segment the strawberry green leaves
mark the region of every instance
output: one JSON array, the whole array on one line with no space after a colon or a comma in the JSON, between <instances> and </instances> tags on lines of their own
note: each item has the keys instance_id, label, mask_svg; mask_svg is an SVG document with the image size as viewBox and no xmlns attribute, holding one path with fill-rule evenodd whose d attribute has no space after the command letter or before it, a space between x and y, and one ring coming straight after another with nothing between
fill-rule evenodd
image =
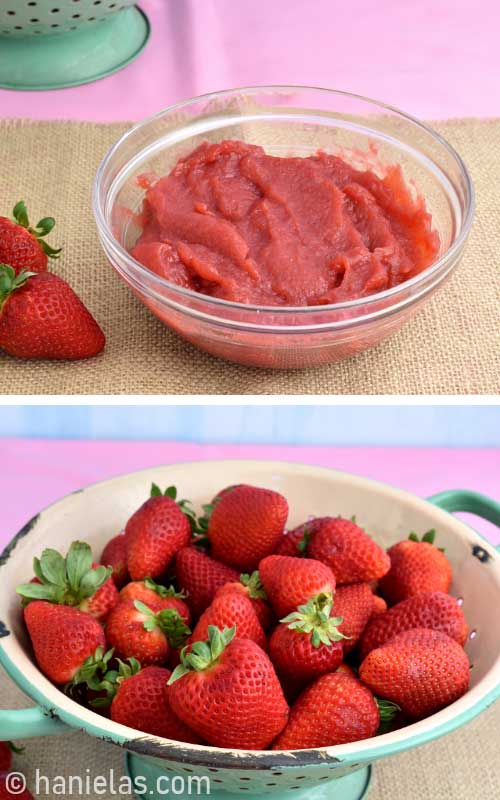
<instances>
[{"instance_id":1,"label":"strawberry green leaves","mask_svg":"<svg viewBox=\"0 0 500 800\"><path fill-rule=\"evenodd\" d=\"M203 514L198 516L193 508L190 500L185 499L177 500L178 494L177 487L172 485L166 488L163 492L157 484L153 483L150 492L150 497L160 497L165 496L175 501L179 507L188 518L193 536L196 537L198 546L208 544L207 536L209 520L215 506L215 504L206 504L202 506Z\"/></svg>"},{"instance_id":2,"label":"strawberry green leaves","mask_svg":"<svg viewBox=\"0 0 500 800\"><path fill-rule=\"evenodd\" d=\"M15 590L25 601L38 600L45 600L62 605L79 606L84 600L93 596L110 577L112 570L103 566L93 567L91 546L83 542L75 541L71 546L65 559L57 550L48 548L44 550L40 559L35 558L33 564L36 581L20 585Z\"/></svg>"},{"instance_id":3,"label":"strawberry green leaves","mask_svg":"<svg viewBox=\"0 0 500 800\"><path fill-rule=\"evenodd\" d=\"M145 630L151 632L157 629L161 630L167 638L170 646L176 649L182 646L191 633L190 629L184 622L177 609L164 609L156 613L139 600L135 600L134 605L137 610L145 616L144 625Z\"/></svg>"},{"instance_id":4,"label":"strawberry green leaves","mask_svg":"<svg viewBox=\"0 0 500 800\"><path fill-rule=\"evenodd\" d=\"M43 240L53 229L55 225L55 220L51 217L46 217L40 220L34 228L30 226L29 218L27 208L23 200L16 204L13 210L13 218L16 223L27 230L37 241L44 253L51 258L58 258L63 248L56 249L52 248L47 242Z\"/></svg>"},{"instance_id":5,"label":"strawberry green leaves","mask_svg":"<svg viewBox=\"0 0 500 800\"><path fill-rule=\"evenodd\" d=\"M148 576L144 581L145 587L155 592L160 598L174 598L183 599L187 598L187 593L183 591L177 591L175 587L172 584L168 587L158 584L150 578Z\"/></svg>"},{"instance_id":6,"label":"strawberry green leaves","mask_svg":"<svg viewBox=\"0 0 500 800\"><path fill-rule=\"evenodd\" d=\"M109 707L122 682L133 675L137 674L141 669L141 664L136 658L130 658L125 661L115 658L113 649L104 652L104 648L98 647L93 655L88 657L71 682L64 687L64 692L70 696L77 695L81 687L85 687L97 696L90 698L88 702L94 708L105 708Z\"/></svg>"},{"instance_id":7,"label":"strawberry green leaves","mask_svg":"<svg viewBox=\"0 0 500 800\"><path fill-rule=\"evenodd\" d=\"M435 545L436 529L430 529L420 537L419 537L417 533L413 531L409 534L408 539L414 542L425 542L432 545ZM444 552L444 548L438 548L440 552Z\"/></svg>"},{"instance_id":8,"label":"strawberry green leaves","mask_svg":"<svg viewBox=\"0 0 500 800\"><path fill-rule=\"evenodd\" d=\"M214 665L222 654L227 646L231 643L236 633L236 627L220 629L218 627L210 625L208 628L208 640L195 642L190 646L189 653L187 646L182 650L180 656L181 662L173 672L166 684L170 685L186 674L193 671L202 671Z\"/></svg>"},{"instance_id":9,"label":"strawberry green leaves","mask_svg":"<svg viewBox=\"0 0 500 800\"><path fill-rule=\"evenodd\" d=\"M30 277L36 274L22 269L16 276L16 271L10 266L6 264L0 264L0 311L3 304L12 293L26 284Z\"/></svg>"},{"instance_id":10,"label":"strawberry green leaves","mask_svg":"<svg viewBox=\"0 0 500 800\"><path fill-rule=\"evenodd\" d=\"M267 595L262 584L258 570L255 570L252 574L244 573L240 575L240 581L243 586L247 587L250 598L257 599L268 600Z\"/></svg>"},{"instance_id":11,"label":"strawberry green leaves","mask_svg":"<svg viewBox=\"0 0 500 800\"><path fill-rule=\"evenodd\" d=\"M310 634L312 646L318 647L322 644L329 646L333 643L348 638L338 630L337 626L343 622L343 617L330 617L333 604L332 594L322 593L313 598L280 621L291 629Z\"/></svg>"}]
</instances>

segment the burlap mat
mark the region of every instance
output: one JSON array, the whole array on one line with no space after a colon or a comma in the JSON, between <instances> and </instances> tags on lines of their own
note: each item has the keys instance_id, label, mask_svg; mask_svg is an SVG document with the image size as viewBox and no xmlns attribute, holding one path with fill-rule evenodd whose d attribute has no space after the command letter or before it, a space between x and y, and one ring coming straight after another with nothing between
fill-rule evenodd
<instances>
[{"instance_id":1,"label":"burlap mat","mask_svg":"<svg viewBox=\"0 0 500 800\"><path fill-rule=\"evenodd\" d=\"M449 121L435 126L462 154L472 173L478 196L477 216L466 255L454 277L401 332L375 349L335 365L300 371L270 371L231 365L201 353L169 331L141 305L109 267L99 245L90 205L90 190L95 171L106 150L128 126L65 122L0 121L0 208L7 214L13 202L21 198L28 202L33 219L50 212L59 221L51 241L65 246L64 258L53 268L71 283L100 322L109 340L104 356L81 363L48 363L20 362L0 354L0 391L6 394L402 394L493 394L500 391L500 272L500 119L484 121L470 119Z\"/></svg>"},{"instance_id":2,"label":"burlap mat","mask_svg":"<svg viewBox=\"0 0 500 800\"><path fill-rule=\"evenodd\" d=\"M500 785L500 762L498 732L500 728L500 703L497 703L469 725L435 742L379 762L374 767L374 778L368 800L474 800L498 800ZM26 740L24 755L15 757L15 768L25 773L32 791L35 787L35 771L53 781L56 776L107 776L113 768L117 785L124 772L124 755L118 747L104 743L83 734L76 732L51 738ZM31 702L24 697L0 668L0 709L27 707ZM99 797L105 800L113 800L117 794L99 792ZM1 737L7 736L8 731L0 731ZM131 796L120 793L120 797L132 798ZM89 798L95 795L82 795Z\"/></svg>"}]
</instances>

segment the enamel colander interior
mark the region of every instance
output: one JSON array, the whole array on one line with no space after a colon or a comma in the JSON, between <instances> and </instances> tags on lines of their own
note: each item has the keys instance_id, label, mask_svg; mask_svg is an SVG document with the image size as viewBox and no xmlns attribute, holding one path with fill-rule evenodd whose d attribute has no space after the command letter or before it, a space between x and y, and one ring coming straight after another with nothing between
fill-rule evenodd
<instances>
[{"instance_id":1,"label":"enamel colander interior","mask_svg":"<svg viewBox=\"0 0 500 800\"><path fill-rule=\"evenodd\" d=\"M49 507L28 524L0 559L0 623L9 634L0 639L0 659L15 682L36 702L68 724L150 758L160 759L163 771L195 773L209 776L215 788L264 794L286 789L306 789L319 781L343 776L373 761L433 739L469 721L497 696L500 684L500 630L496 619L500 602L500 560L493 547L462 522L428 502L401 490L356 476L315 467L277 462L241 461L219 461L165 466L127 475L82 489ZM462 603L471 631L466 647L471 666L471 688L464 697L431 717L385 735L347 745L291 753L236 751L177 743L154 738L104 719L62 695L40 672L34 663L14 587L29 578L31 561L46 545L65 550L74 538L88 539L98 557L106 540L122 529L128 517L146 498L152 481L164 486L175 484L181 496L191 498L199 507L226 485L243 482L279 490L287 497L290 507L289 526L297 525L312 515L356 515L358 522L384 547L406 537L411 529L421 533L433 527L437 530L439 545L444 547L453 567L452 594Z\"/></svg>"},{"instance_id":2,"label":"enamel colander interior","mask_svg":"<svg viewBox=\"0 0 500 800\"><path fill-rule=\"evenodd\" d=\"M80 29L100 23L111 15L134 5L135 0L0 0L0 35L22 37L37 36L51 34L59 34Z\"/></svg>"}]
</instances>

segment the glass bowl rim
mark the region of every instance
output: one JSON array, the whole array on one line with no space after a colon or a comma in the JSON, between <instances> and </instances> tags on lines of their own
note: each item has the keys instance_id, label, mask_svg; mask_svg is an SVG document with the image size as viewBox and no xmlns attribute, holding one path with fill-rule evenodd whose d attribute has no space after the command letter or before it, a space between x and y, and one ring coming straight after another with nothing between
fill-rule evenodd
<instances>
[{"instance_id":1,"label":"glass bowl rim","mask_svg":"<svg viewBox=\"0 0 500 800\"><path fill-rule=\"evenodd\" d=\"M470 232L475 210L475 192L471 176L461 156L449 142L429 125L394 106L362 95L341 90L314 86L288 84L271 84L238 87L201 94L175 103L136 123L117 140L106 153L99 166L93 183L92 204L97 226L102 239L111 250L115 250L120 260L146 280L151 281L156 287L165 289L191 301L204 302L219 310L221 319L225 309L278 315L299 314L318 314L367 307L398 295L423 284L437 273L462 250ZM158 275L133 258L114 236L102 209L99 197L103 175L112 157L133 134L164 116L201 101L207 102L218 98L236 94L250 95L260 92L311 92L346 97L376 106L382 110L389 111L423 130L448 152L457 165L465 186L465 211L460 230L451 245L435 262L412 278L394 287L364 297L332 304L305 306L257 305L229 301L184 288ZM388 312L394 308L396 302L387 307Z\"/></svg>"}]
</instances>

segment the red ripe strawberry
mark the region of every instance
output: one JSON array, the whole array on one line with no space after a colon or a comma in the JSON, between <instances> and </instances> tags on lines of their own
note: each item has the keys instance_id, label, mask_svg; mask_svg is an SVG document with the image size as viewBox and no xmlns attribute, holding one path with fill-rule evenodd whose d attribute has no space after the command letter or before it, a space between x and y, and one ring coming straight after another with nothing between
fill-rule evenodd
<instances>
[{"instance_id":1,"label":"red ripe strawberry","mask_svg":"<svg viewBox=\"0 0 500 800\"><path fill-rule=\"evenodd\" d=\"M30 226L27 209L25 203L21 201L13 209L13 220L0 216L0 263L8 264L18 273L22 268L34 272L42 272L47 270L48 258L57 258L62 249L53 249L43 238L50 233L55 225L55 220L49 217L41 219L35 228Z\"/></svg>"},{"instance_id":2,"label":"red ripe strawberry","mask_svg":"<svg viewBox=\"0 0 500 800\"><path fill-rule=\"evenodd\" d=\"M25 608L24 616L35 654L36 660L42 672L55 683L61 685L71 681L86 659L94 654L97 648L105 646L105 637L101 625L92 617L76 608L35 600Z\"/></svg>"},{"instance_id":3,"label":"red ripe strawberry","mask_svg":"<svg viewBox=\"0 0 500 800\"><path fill-rule=\"evenodd\" d=\"M33 800L33 796L26 788L22 791L17 791L17 786L21 787L19 781L22 779L17 777L14 783L9 783L8 775L0 775L0 800Z\"/></svg>"},{"instance_id":4,"label":"red ripe strawberry","mask_svg":"<svg viewBox=\"0 0 500 800\"><path fill-rule=\"evenodd\" d=\"M226 583L239 581L239 573L210 557L193 547L184 547L179 550L176 556L176 568L177 584L188 594L188 603L194 615L199 616L210 604L214 598L216 591Z\"/></svg>"},{"instance_id":5,"label":"red ripe strawberry","mask_svg":"<svg viewBox=\"0 0 500 800\"><path fill-rule=\"evenodd\" d=\"M167 738L183 742L200 743L199 737L186 726L171 710L168 698L167 682L171 675L170 670L159 667L149 666L122 680L111 703L110 716L113 721L131 728L137 729L154 736Z\"/></svg>"},{"instance_id":6,"label":"red ripe strawberry","mask_svg":"<svg viewBox=\"0 0 500 800\"><path fill-rule=\"evenodd\" d=\"M280 684L271 662L266 654L256 643L250 640L234 638L234 629L221 631L211 625L208 642L195 642L190 652L184 652L181 657L181 663L172 674L168 682L170 705L175 714L207 742L218 747L244 749L265 749L286 725L289 709Z\"/></svg>"},{"instance_id":7,"label":"red ripe strawberry","mask_svg":"<svg viewBox=\"0 0 500 800\"><path fill-rule=\"evenodd\" d=\"M452 703L464 694L469 686L470 672L468 659L462 647L453 639L441 631L419 628L414 628L399 634L383 645L371 651L360 666L360 678L377 695L397 703L409 718L417 719L425 717Z\"/></svg>"},{"instance_id":8,"label":"red ripe strawberry","mask_svg":"<svg viewBox=\"0 0 500 800\"><path fill-rule=\"evenodd\" d=\"M76 541L72 543L65 559L58 551L51 549L44 550L40 559L35 558L33 565L36 578L29 583L18 586L16 590L24 599L25 605L34 599L65 605L77 607L99 620L104 620L118 602L119 596L117 588L111 577L111 570L92 562L92 552L88 543Z\"/></svg>"},{"instance_id":9,"label":"red ripe strawberry","mask_svg":"<svg viewBox=\"0 0 500 800\"><path fill-rule=\"evenodd\" d=\"M408 629L424 627L444 632L463 646L467 638L468 628L463 612L455 598L441 592L431 592L415 595L395 605L386 612L375 617L368 624L361 639L360 650L361 659L364 659L370 651L381 646L398 634Z\"/></svg>"},{"instance_id":10,"label":"red ripe strawberry","mask_svg":"<svg viewBox=\"0 0 500 800\"><path fill-rule=\"evenodd\" d=\"M185 624L176 610L171 608L155 612L139 600L120 602L113 610L108 619L106 627L106 638L109 646L113 648L116 656L123 659L132 658L136 659L144 666L166 664L171 648L177 648L184 644L191 631Z\"/></svg>"},{"instance_id":11,"label":"red ripe strawberry","mask_svg":"<svg viewBox=\"0 0 500 800\"><path fill-rule=\"evenodd\" d=\"M97 323L70 286L61 278L51 273L33 273L22 271L16 276L12 267L0 263L0 348L12 356L29 359L74 360L92 357L101 352L105 345L105 336Z\"/></svg>"},{"instance_id":12,"label":"red ripe strawberry","mask_svg":"<svg viewBox=\"0 0 500 800\"><path fill-rule=\"evenodd\" d=\"M239 582L229 582L216 591L218 597L221 593L236 591L248 598L251 602L258 619L264 630L267 630L272 624L274 620L274 615L267 601L267 596L260 580L259 571L254 571L251 575L247 574L241 574Z\"/></svg>"},{"instance_id":13,"label":"red ripe strawberry","mask_svg":"<svg viewBox=\"0 0 500 800\"><path fill-rule=\"evenodd\" d=\"M238 591L226 591L224 586L216 595L212 603L202 614L192 634L191 641L203 641L207 639L209 626L214 626L221 629L236 627L236 637L243 639L250 639L258 644L262 649L267 650L267 642L265 634L249 598Z\"/></svg>"},{"instance_id":14,"label":"red ripe strawberry","mask_svg":"<svg viewBox=\"0 0 500 800\"><path fill-rule=\"evenodd\" d=\"M128 584L120 591L120 601L131 601L138 600L146 605L154 611L159 611L163 609L175 609L185 624L190 626L191 620L191 612L188 606L184 601L185 593L181 592L177 592L173 586L167 587L157 584L151 578L147 578L143 581L135 581Z\"/></svg>"},{"instance_id":15,"label":"red ripe strawberry","mask_svg":"<svg viewBox=\"0 0 500 800\"><path fill-rule=\"evenodd\" d=\"M101 556L100 563L112 569L112 577L116 585L120 589L129 581L129 576L127 567L126 544L126 538L122 533L109 540L104 549Z\"/></svg>"},{"instance_id":16,"label":"red ripe strawberry","mask_svg":"<svg viewBox=\"0 0 500 800\"><path fill-rule=\"evenodd\" d=\"M17 747L12 741L2 741L0 744L0 773L10 771L12 764L13 753L19 754L23 752L25 748Z\"/></svg>"},{"instance_id":17,"label":"red ripe strawberry","mask_svg":"<svg viewBox=\"0 0 500 800\"><path fill-rule=\"evenodd\" d=\"M448 594L452 579L452 571L450 563L444 553L434 545L435 535L435 530L429 530L420 541L413 532L408 540L399 542L387 550L391 563L390 571L379 581L380 591L392 605L421 592L440 591Z\"/></svg>"},{"instance_id":18,"label":"red ripe strawberry","mask_svg":"<svg viewBox=\"0 0 500 800\"><path fill-rule=\"evenodd\" d=\"M329 518L316 518L310 520L285 534L280 540L273 554L299 557L308 555L308 548L311 537L314 531L320 527L324 520Z\"/></svg>"},{"instance_id":19,"label":"red ripe strawberry","mask_svg":"<svg viewBox=\"0 0 500 800\"><path fill-rule=\"evenodd\" d=\"M339 666L336 671L344 673L352 677L356 678L357 676L353 668L343 661Z\"/></svg>"},{"instance_id":20,"label":"red ripe strawberry","mask_svg":"<svg viewBox=\"0 0 500 800\"><path fill-rule=\"evenodd\" d=\"M338 584L368 582L381 578L390 569L390 559L386 552L354 522L340 517L336 518L325 518L313 533L308 546L308 556L329 565L335 575Z\"/></svg>"},{"instance_id":21,"label":"red ripe strawberry","mask_svg":"<svg viewBox=\"0 0 500 800\"><path fill-rule=\"evenodd\" d=\"M387 611L387 603L383 598L378 595L373 594L373 605L371 619Z\"/></svg>"},{"instance_id":22,"label":"red ripe strawberry","mask_svg":"<svg viewBox=\"0 0 500 800\"><path fill-rule=\"evenodd\" d=\"M332 746L370 738L376 734L380 719L378 707L370 691L360 681L344 672L337 671L320 677L305 689L292 707L288 724L273 745L272 750L294 750Z\"/></svg>"},{"instance_id":23,"label":"red ripe strawberry","mask_svg":"<svg viewBox=\"0 0 500 800\"><path fill-rule=\"evenodd\" d=\"M240 484L223 494L213 508L208 525L208 536L211 544L213 558L244 571L254 570L261 559L273 552L282 535L288 514L288 503L282 495L274 491Z\"/></svg>"},{"instance_id":24,"label":"red ripe strawberry","mask_svg":"<svg viewBox=\"0 0 500 800\"><path fill-rule=\"evenodd\" d=\"M331 595L319 595L283 619L271 635L269 645L269 655L281 680L291 693L323 674L335 671L343 659L343 647L342 642L346 641L338 629L342 621L341 617L335 618L331 617L333 601Z\"/></svg>"},{"instance_id":25,"label":"red ripe strawberry","mask_svg":"<svg viewBox=\"0 0 500 800\"><path fill-rule=\"evenodd\" d=\"M373 594L368 583L357 583L338 587L334 597L333 612L335 616L344 619L338 626L339 631L347 637L343 642L344 653L350 652L358 642L373 612Z\"/></svg>"},{"instance_id":26,"label":"red ripe strawberry","mask_svg":"<svg viewBox=\"0 0 500 800\"><path fill-rule=\"evenodd\" d=\"M187 545L191 537L191 526L188 518L174 498L168 494L162 495L155 485L152 486L152 495L132 516L127 523L125 531L127 551L127 566L132 580L141 580L147 577L155 578L162 574L167 568L179 549Z\"/></svg>"},{"instance_id":27,"label":"red ripe strawberry","mask_svg":"<svg viewBox=\"0 0 500 800\"><path fill-rule=\"evenodd\" d=\"M318 594L333 594L335 587L335 578L332 572L324 563L311 559L302 559L294 557L272 555L263 559L259 565L260 578L270 602L276 614L280 619L296 609Z\"/></svg>"}]
</instances>

